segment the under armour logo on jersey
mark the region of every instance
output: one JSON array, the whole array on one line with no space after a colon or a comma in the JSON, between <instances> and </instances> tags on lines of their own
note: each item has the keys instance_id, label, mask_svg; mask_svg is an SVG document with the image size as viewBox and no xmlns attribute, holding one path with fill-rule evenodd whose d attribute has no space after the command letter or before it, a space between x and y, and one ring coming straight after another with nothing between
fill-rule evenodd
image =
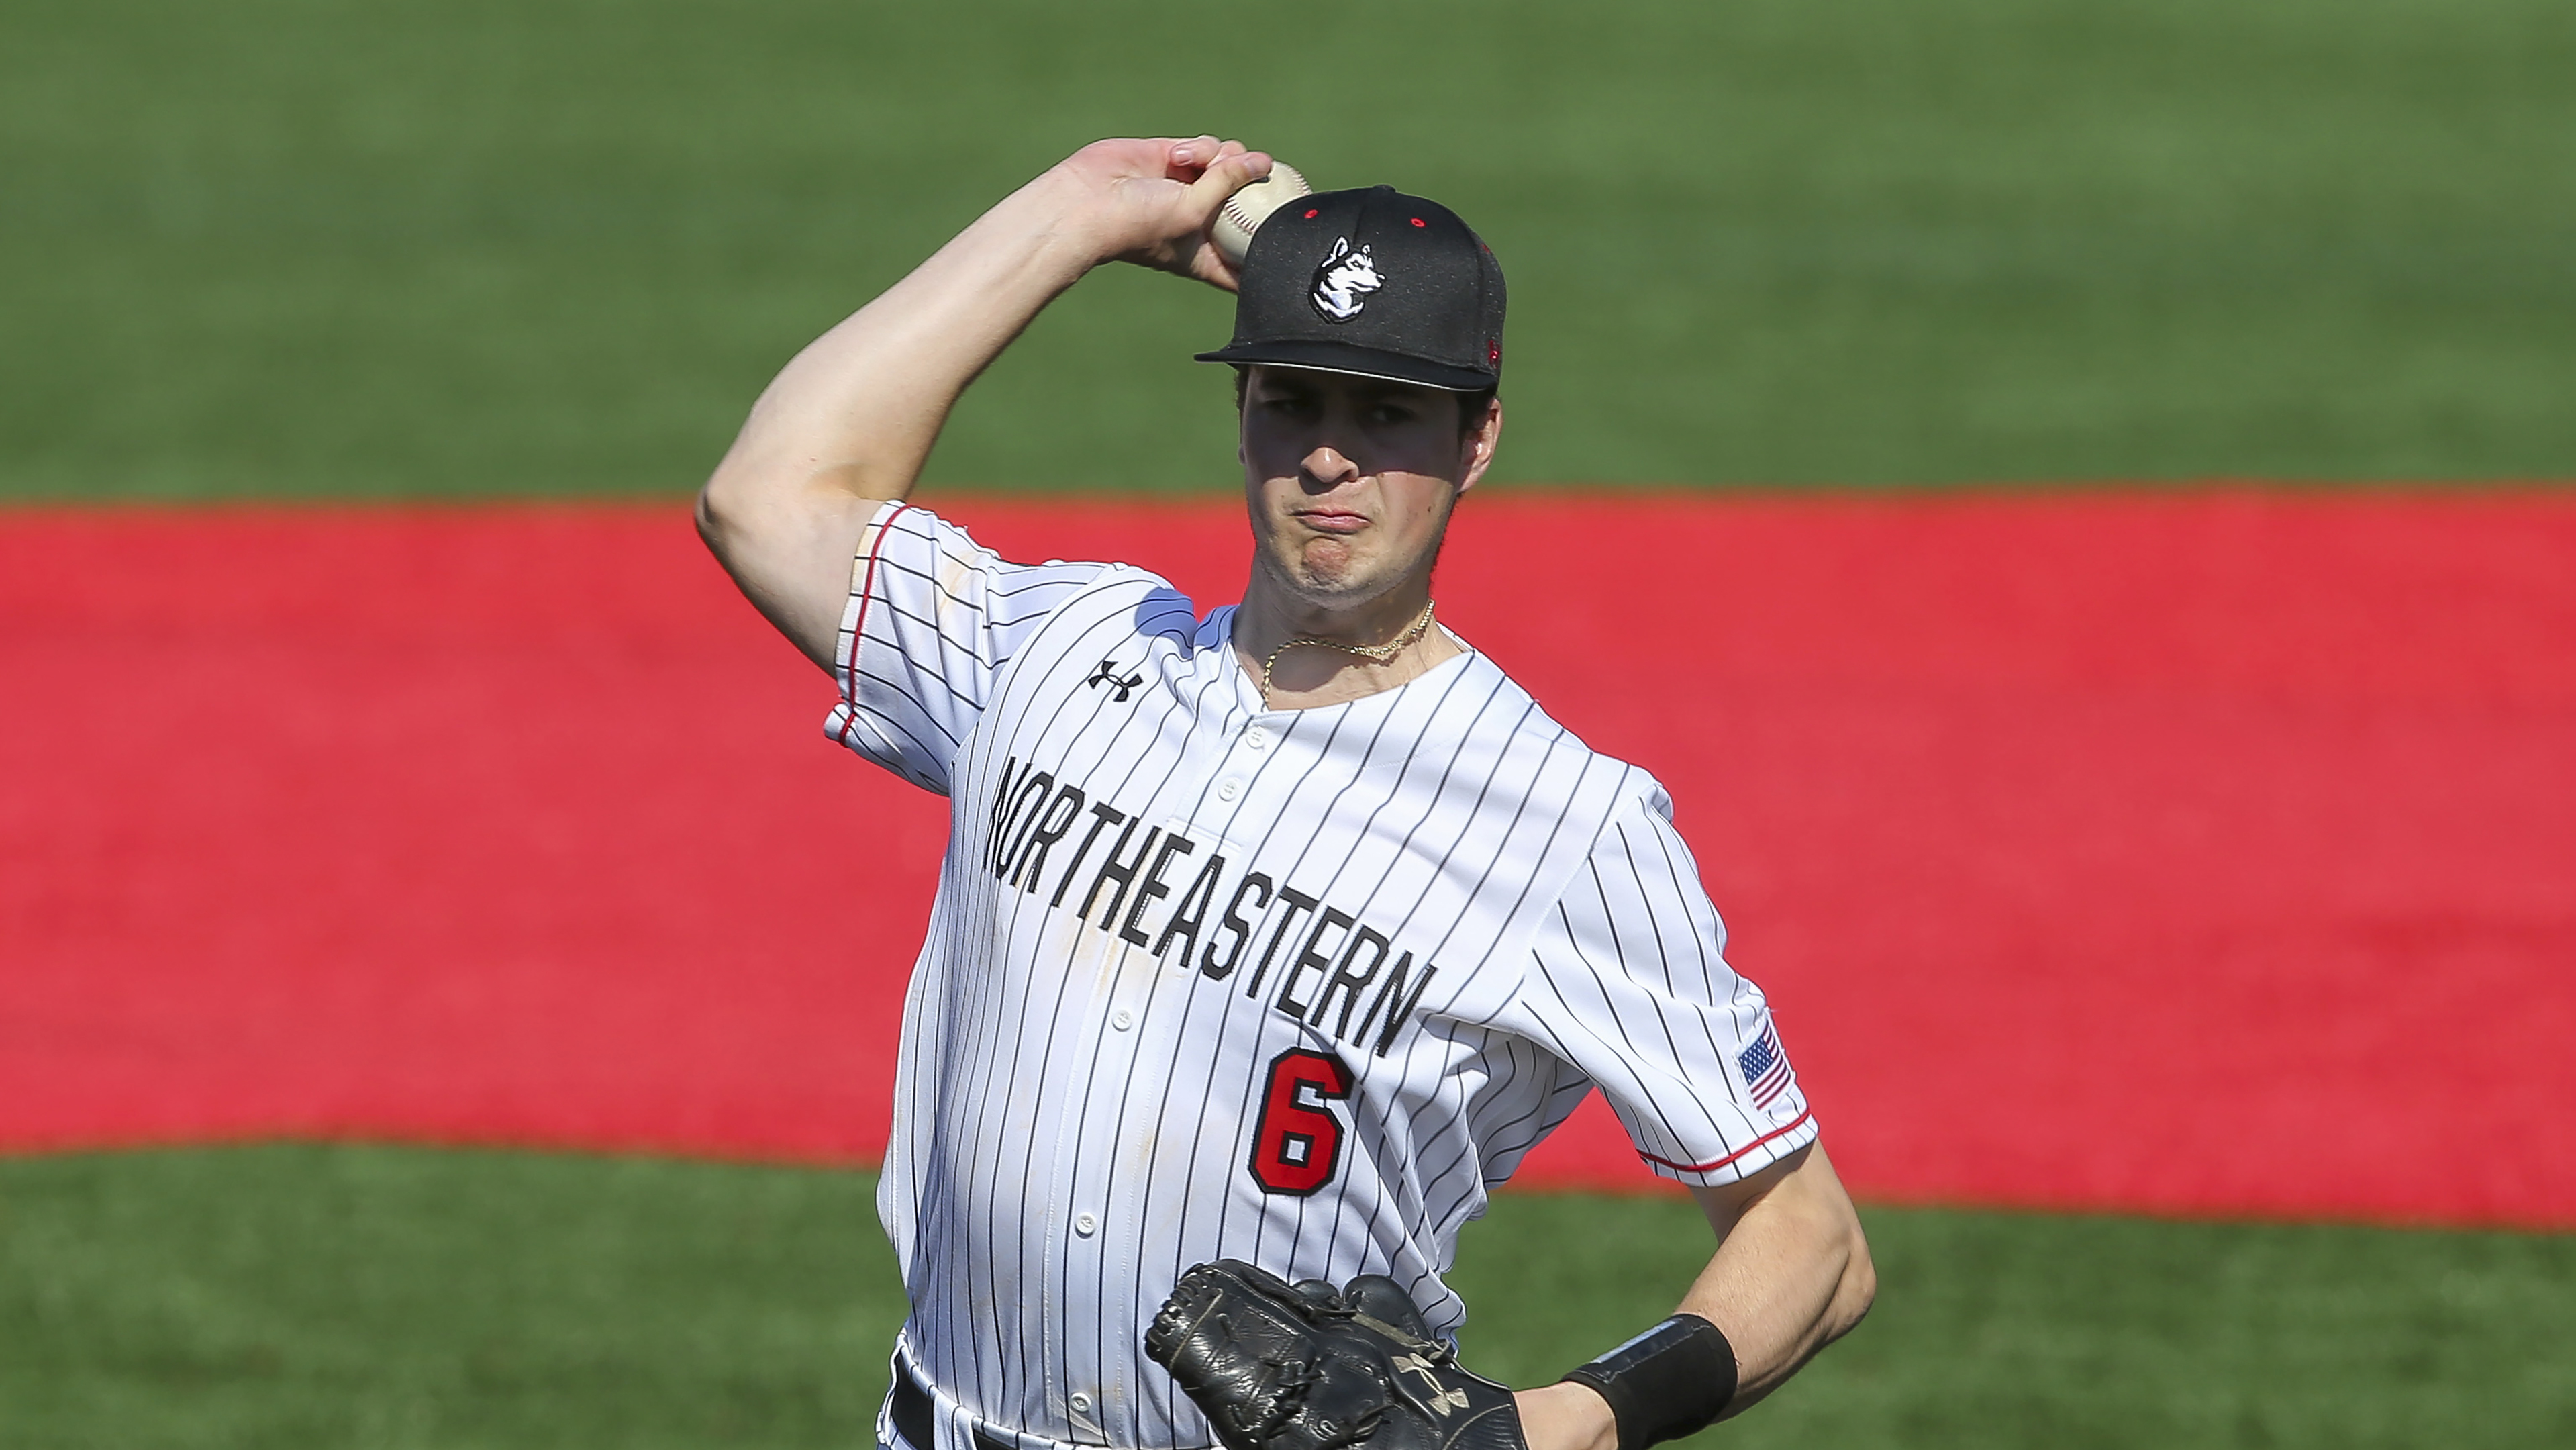
<instances>
[{"instance_id":1,"label":"under armour logo on jersey","mask_svg":"<svg viewBox=\"0 0 2576 1450\"><path fill-rule=\"evenodd\" d=\"M1109 686L1114 689L1114 702L1125 703L1133 690L1141 686L1144 680L1141 673L1120 677L1112 660L1104 659L1084 683L1091 687Z\"/></svg>"}]
</instances>

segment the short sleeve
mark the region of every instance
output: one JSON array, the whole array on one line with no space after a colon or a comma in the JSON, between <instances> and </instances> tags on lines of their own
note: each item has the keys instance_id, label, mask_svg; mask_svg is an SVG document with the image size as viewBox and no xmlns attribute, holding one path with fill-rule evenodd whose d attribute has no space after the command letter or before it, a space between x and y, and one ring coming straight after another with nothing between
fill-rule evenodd
<instances>
[{"instance_id":1,"label":"short sleeve","mask_svg":"<svg viewBox=\"0 0 2576 1450\"><path fill-rule=\"evenodd\" d=\"M842 697L825 724L830 738L928 790L948 794L951 763L979 718L1001 671L1064 602L1100 577L1107 566L1095 563L1011 564L973 541L964 530L919 507L897 502L882 509L862 537L837 644L835 672Z\"/></svg>"},{"instance_id":2,"label":"short sleeve","mask_svg":"<svg viewBox=\"0 0 2576 1450\"><path fill-rule=\"evenodd\" d=\"M1818 1131L1760 989L1726 963L1724 927L1699 881L1696 865L1669 821L1669 806L1658 792L1618 811L1536 935L1525 981L1496 1026L1533 1040L1593 1079L1602 1089L1641 1157L1655 1173L1687 1184L1716 1185L1744 1178L1812 1142Z\"/></svg>"}]
</instances>

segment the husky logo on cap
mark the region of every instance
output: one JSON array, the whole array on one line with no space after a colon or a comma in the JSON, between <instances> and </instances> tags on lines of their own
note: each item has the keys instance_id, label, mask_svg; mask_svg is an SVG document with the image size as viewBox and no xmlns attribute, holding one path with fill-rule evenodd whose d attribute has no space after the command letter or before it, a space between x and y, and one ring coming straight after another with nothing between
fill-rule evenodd
<instances>
[{"instance_id":1,"label":"husky logo on cap","mask_svg":"<svg viewBox=\"0 0 2576 1450\"><path fill-rule=\"evenodd\" d=\"M1317 268L1309 298L1318 312L1331 322L1346 322L1362 313L1365 295L1378 291L1383 284L1369 247L1364 246L1355 254L1350 251L1347 237L1342 237Z\"/></svg>"}]
</instances>

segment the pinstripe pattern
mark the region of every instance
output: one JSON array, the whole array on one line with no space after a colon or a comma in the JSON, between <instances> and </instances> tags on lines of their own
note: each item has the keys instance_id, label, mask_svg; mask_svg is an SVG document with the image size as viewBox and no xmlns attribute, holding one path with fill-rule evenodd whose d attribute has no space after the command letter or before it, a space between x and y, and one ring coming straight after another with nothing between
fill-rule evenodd
<instances>
[{"instance_id":1,"label":"pinstripe pattern","mask_svg":"<svg viewBox=\"0 0 2576 1450\"><path fill-rule=\"evenodd\" d=\"M1794 1082L1757 1109L1734 1059L1769 1027L1763 998L1722 960L1723 932L1651 776L1586 748L1472 649L1399 688L1331 707L1269 713L1228 645L1232 609L1201 616L1160 578L1115 564L1008 565L921 509L890 505L871 528L843 628L834 739L952 801L953 829L930 926L907 993L895 1120L879 1205L912 1299L900 1350L938 1394L939 1450L966 1450L965 1416L1018 1445L1206 1445L1208 1428L1137 1343L1155 1307L1188 1264L1233 1255L1294 1278L1389 1273L1412 1288L1434 1324L1454 1330L1465 1309L1443 1283L1458 1230L1597 1081L1654 1170L1690 1182L1727 1182L1803 1145L1816 1131ZM1271 1079L1322 1062L1348 1090Z\"/></svg>"}]
</instances>

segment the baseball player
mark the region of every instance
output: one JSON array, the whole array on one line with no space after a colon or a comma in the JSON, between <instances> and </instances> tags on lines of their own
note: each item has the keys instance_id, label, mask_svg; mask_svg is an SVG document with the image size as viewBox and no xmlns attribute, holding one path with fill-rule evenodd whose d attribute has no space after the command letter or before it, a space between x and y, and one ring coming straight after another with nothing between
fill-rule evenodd
<instances>
[{"instance_id":1,"label":"baseball player","mask_svg":"<svg viewBox=\"0 0 2576 1450\"><path fill-rule=\"evenodd\" d=\"M1392 1362L1427 1384L1465 1309L1443 1282L1459 1231L1535 1144L1598 1085L1651 1170L1691 1187L1718 1243L1673 1317L1561 1382L1506 1398L1509 1442L1546 1450L1636 1450L1750 1405L1863 1315L1874 1290L1867 1250L1760 992L1723 960L1723 930L1651 776L1587 748L1441 619L1429 586L1450 512L1484 475L1502 430L1503 274L1489 250L1446 208L1383 187L1301 197L1262 223L1238 272L1207 243L1213 217L1269 158L1205 137L1092 144L1003 200L899 283L801 352L766 390L698 502L701 532L753 604L839 683L830 737L952 803L952 837L906 1005L881 1213L911 1298L879 1439L901 1450L1267 1445L1277 1403L1317 1376L1269 1368L1257 1413L1168 1374L1178 1324L1150 1358L1140 1340L1192 1266L1225 1260L1329 1326L1405 1324ZM1120 563L1007 563L907 496L954 400L1044 306L1096 265L1142 263L1238 292L1234 340L1202 358L1236 368L1253 567L1241 602L1204 610L1152 573ZM1376 1409L1322 1438L1369 1437Z\"/></svg>"}]
</instances>

